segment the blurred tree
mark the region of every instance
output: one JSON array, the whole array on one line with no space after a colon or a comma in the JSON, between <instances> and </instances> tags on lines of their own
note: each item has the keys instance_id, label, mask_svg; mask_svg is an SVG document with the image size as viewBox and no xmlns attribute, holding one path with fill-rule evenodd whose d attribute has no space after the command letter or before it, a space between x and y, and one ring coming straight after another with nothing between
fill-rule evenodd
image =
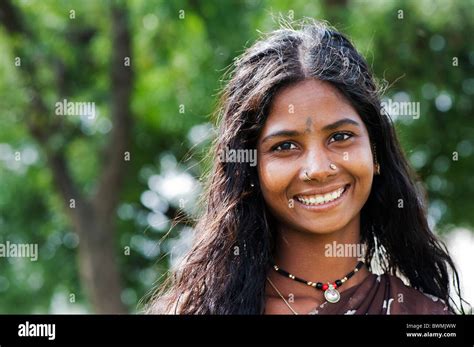
<instances>
[{"instance_id":1,"label":"blurred tree","mask_svg":"<svg viewBox=\"0 0 474 347\"><path fill-rule=\"evenodd\" d=\"M126 9L119 5L112 6L110 13L112 24L112 53L110 71L110 99L113 127L102 155L103 166L98 181L96 191L90 196L78 187L70 173L65 150L67 145L80 135L77 130L57 115L43 95L40 67L33 59L30 52L36 53L41 50L41 42L32 29L28 27L20 11L6 0L0 6L0 17L7 32L17 40L14 46L14 55L22 60L21 71L31 94L26 121L29 131L44 152L53 176L56 187L63 199L66 211L79 238L79 265L82 282L88 293L96 313L122 313L126 310L120 299L121 285L116 259L115 234L115 211L119 201L120 190L126 166L132 123L130 111L130 97L133 86L132 68L124 62L131 58L131 45ZM51 52L43 52L47 56L42 58L40 64L51 69L56 84L51 90L58 98L59 103L71 87L74 80L66 77L68 66L62 61L60 56L52 56ZM74 43L74 49L80 52L88 47L94 31L86 27L74 32L70 31L69 37Z\"/></svg>"}]
</instances>

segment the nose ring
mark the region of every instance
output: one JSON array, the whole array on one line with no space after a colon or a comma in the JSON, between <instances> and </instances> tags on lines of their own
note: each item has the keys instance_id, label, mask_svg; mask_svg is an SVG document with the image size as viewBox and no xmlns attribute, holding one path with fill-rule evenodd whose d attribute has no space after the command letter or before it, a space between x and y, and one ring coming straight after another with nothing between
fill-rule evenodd
<instances>
[{"instance_id":1,"label":"nose ring","mask_svg":"<svg viewBox=\"0 0 474 347\"><path fill-rule=\"evenodd\" d=\"M307 171L304 171L304 181L311 181L311 179L308 175Z\"/></svg>"},{"instance_id":2,"label":"nose ring","mask_svg":"<svg viewBox=\"0 0 474 347\"><path fill-rule=\"evenodd\" d=\"M310 181L312 180L309 176L306 170L304 172L304 181ZM331 170L336 170L337 168L335 164L331 163L329 166Z\"/></svg>"}]
</instances>

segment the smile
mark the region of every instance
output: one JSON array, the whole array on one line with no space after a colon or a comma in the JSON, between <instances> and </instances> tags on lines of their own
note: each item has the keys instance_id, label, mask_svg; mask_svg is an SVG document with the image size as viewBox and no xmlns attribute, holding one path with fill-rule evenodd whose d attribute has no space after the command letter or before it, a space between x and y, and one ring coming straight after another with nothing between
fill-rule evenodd
<instances>
[{"instance_id":1,"label":"smile","mask_svg":"<svg viewBox=\"0 0 474 347\"><path fill-rule=\"evenodd\" d=\"M296 200L304 206L313 207L329 208L338 205L349 188L351 184L348 184L335 190L324 194L306 195L299 195L295 196Z\"/></svg>"}]
</instances>

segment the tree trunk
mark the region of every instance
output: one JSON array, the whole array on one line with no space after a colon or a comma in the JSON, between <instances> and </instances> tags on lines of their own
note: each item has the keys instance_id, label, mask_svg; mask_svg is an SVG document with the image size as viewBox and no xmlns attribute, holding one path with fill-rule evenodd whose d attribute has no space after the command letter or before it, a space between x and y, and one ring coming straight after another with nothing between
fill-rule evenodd
<instances>
[{"instance_id":1,"label":"tree trunk","mask_svg":"<svg viewBox=\"0 0 474 347\"><path fill-rule=\"evenodd\" d=\"M130 110L130 105L133 82L133 74L130 64L124 65L125 59L131 61L131 35L125 6L114 3L111 8L112 52L110 78L110 99L111 115L113 127L102 157L104 163L98 181L96 194L88 198L79 190L69 171L63 150L54 150L48 145L49 139L55 135L64 135L61 131L63 124L59 118L49 117L52 112L43 99L36 68L37 64L27 64L22 68L32 94L30 105L30 117L27 122L30 133L37 141L44 151L54 179L54 183L64 202L66 211L73 227L79 238L79 246L78 259L81 283L89 298L93 310L97 313L126 313L125 305L121 301L121 283L117 257L115 221L116 217L116 209L120 201L120 193L126 166L123 154L129 147L133 122ZM19 35L21 44L14 48L16 56L26 56L25 46L33 47L38 40L34 31L30 29L16 7L8 0L2 0L0 4L0 23L12 36ZM69 207L70 199L75 199L75 208ZM58 86L64 85L63 75L57 76L61 82ZM61 95L62 90L58 90L56 95ZM60 65L64 68L64 64L59 61Z\"/></svg>"},{"instance_id":2,"label":"tree trunk","mask_svg":"<svg viewBox=\"0 0 474 347\"><path fill-rule=\"evenodd\" d=\"M93 208L88 204L81 209L80 223L75 227L80 238L78 255L81 283L83 284L95 312L100 314L111 313L126 313L126 309L121 300L121 292L122 288L117 260L114 226L103 222L107 217L97 215Z\"/></svg>"}]
</instances>

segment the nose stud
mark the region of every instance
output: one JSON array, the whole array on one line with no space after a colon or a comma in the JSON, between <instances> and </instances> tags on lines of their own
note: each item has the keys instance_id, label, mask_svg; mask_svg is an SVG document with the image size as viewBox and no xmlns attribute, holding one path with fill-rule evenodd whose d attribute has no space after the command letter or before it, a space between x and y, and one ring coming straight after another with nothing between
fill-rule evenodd
<instances>
[{"instance_id":1,"label":"nose stud","mask_svg":"<svg viewBox=\"0 0 474 347\"><path fill-rule=\"evenodd\" d=\"M304 181L310 181L312 180L309 176L306 170L304 172ZM329 166L331 170L336 170L337 168L335 164L331 163Z\"/></svg>"}]
</instances>

